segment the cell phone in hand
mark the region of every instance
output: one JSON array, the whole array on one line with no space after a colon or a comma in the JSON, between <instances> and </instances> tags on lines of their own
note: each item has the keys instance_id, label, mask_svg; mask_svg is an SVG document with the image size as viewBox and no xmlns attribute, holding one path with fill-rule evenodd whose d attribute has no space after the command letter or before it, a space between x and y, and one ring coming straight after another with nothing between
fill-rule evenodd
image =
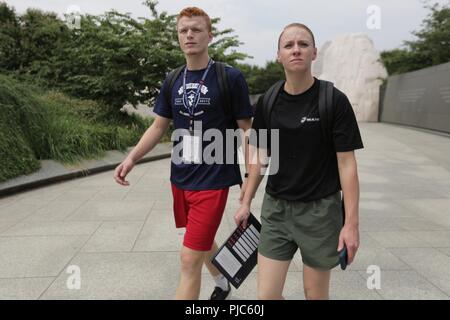
<instances>
[{"instance_id":1,"label":"cell phone in hand","mask_svg":"<svg viewBox=\"0 0 450 320\"><path fill-rule=\"evenodd\" d=\"M339 252L339 261L341 269L344 270L346 269L348 262L348 255L346 246L344 245L343 249L340 251Z\"/></svg>"}]
</instances>

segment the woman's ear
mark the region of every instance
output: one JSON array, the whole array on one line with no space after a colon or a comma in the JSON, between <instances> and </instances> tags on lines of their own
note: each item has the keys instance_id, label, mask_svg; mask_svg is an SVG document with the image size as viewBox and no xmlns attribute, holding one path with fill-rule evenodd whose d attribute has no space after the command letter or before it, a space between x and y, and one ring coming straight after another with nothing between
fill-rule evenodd
<instances>
[{"instance_id":1,"label":"woman's ear","mask_svg":"<svg viewBox=\"0 0 450 320\"><path fill-rule=\"evenodd\" d=\"M312 61L316 60L317 56L317 51L318 53L316 46L314 49L313 58L312 56Z\"/></svg>"}]
</instances>

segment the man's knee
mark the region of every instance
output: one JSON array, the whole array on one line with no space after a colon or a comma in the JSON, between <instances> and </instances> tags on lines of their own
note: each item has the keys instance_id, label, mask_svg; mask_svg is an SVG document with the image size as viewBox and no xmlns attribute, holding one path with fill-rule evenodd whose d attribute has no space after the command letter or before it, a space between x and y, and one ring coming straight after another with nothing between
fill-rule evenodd
<instances>
[{"instance_id":1,"label":"man's knee","mask_svg":"<svg viewBox=\"0 0 450 320\"><path fill-rule=\"evenodd\" d=\"M280 295L272 293L273 292L258 292L258 300L284 300L284 298L280 293Z\"/></svg>"},{"instance_id":2,"label":"man's knee","mask_svg":"<svg viewBox=\"0 0 450 320\"><path fill-rule=\"evenodd\" d=\"M180 254L181 266L182 271L186 272L191 273L198 271L202 266L204 259L204 253L202 252L197 252L182 250Z\"/></svg>"},{"instance_id":3,"label":"man's knee","mask_svg":"<svg viewBox=\"0 0 450 320\"><path fill-rule=\"evenodd\" d=\"M258 300L284 300L284 298L282 295L282 288L281 291L273 286L267 284L261 283L259 283L258 286L257 294Z\"/></svg>"}]
</instances>

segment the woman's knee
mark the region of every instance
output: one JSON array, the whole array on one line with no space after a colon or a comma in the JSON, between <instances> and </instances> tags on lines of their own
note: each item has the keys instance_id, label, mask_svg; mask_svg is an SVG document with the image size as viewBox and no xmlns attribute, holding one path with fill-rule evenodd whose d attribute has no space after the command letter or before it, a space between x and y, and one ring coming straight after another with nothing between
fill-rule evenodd
<instances>
[{"instance_id":1,"label":"woman's knee","mask_svg":"<svg viewBox=\"0 0 450 320\"><path fill-rule=\"evenodd\" d=\"M303 271L303 281L305 297L308 300L325 300L329 299L329 287L331 272L331 270L323 270L310 267L304 264Z\"/></svg>"},{"instance_id":2,"label":"woman's knee","mask_svg":"<svg viewBox=\"0 0 450 320\"><path fill-rule=\"evenodd\" d=\"M323 288L311 288L306 287L304 288L305 298L307 300L328 300L329 298L328 290L327 290Z\"/></svg>"}]
</instances>

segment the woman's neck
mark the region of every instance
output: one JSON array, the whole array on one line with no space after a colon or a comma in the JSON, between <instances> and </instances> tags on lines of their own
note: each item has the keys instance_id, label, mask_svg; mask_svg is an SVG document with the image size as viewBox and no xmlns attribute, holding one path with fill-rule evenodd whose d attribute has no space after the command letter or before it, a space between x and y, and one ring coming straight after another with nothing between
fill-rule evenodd
<instances>
[{"instance_id":1,"label":"woman's neck","mask_svg":"<svg viewBox=\"0 0 450 320\"><path fill-rule=\"evenodd\" d=\"M302 93L308 90L314 83L314 78L310 72L306 73L294 73L296 74L290 73L286 73L286 81L284 86L284 90L289 94L293 95L297 95Z\"/></svg>"}]
</instances>

